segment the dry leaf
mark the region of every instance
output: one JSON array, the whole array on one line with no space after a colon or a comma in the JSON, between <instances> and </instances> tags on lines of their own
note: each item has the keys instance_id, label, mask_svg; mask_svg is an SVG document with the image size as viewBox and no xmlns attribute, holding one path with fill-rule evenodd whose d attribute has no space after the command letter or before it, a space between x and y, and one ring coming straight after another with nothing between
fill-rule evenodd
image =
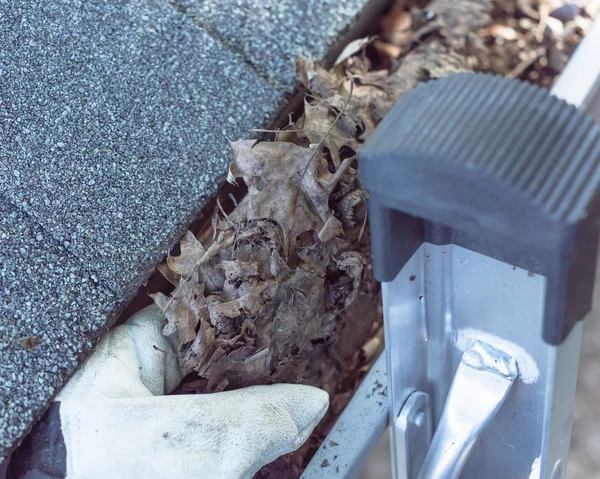
<instances>
[{"instance_id":1,"label":"dry leaf","mask_svg":"<svg viewBox=\"0 0 600 479\"><path fill-rule=\"evenodd\" d=\"M346 45L346 46L339 55L334 64L336 66L342 63L360 51L374 39L374 37L370 36L367 37L356 39Z\"/></svg>"},{"instance_id":2,"label":"dry leaf","mask_svg":"<svg viewBox=\"0 0 600 479\"><path fill-rule=\"evenodd\" d=\"M157 266L157 268L162 275L172 284L176 286L179 284L180 275L171 270L165 263L162 263Z\"/></svg>"},{"instance_id":3,"label":"dry leaf","mask_svg":"<svg viewBox=\"0 0 600 479\"><path fill-rule=\"evenodd\" d=\"M237 261L233 260L229 261L225 260L220 263L225 272L226 280L234 282L239 280L246 281L253 276L258 276L258 262L253 262Z\"/></svg>"},{"instance_id":4,"label":"dry leaf","mask_svg":"<svg viewBox=\"0 0 600 479\"><path fill-rule=\"evenodd\" d=\"M239 384L252 385L262 381L266 378L270 376L270 371L272 356L268 349L263 349L252 354L244 358L234 354L240 351L240 348L227 356L228 364L228 369L233 377L236 377Z\"/></svg>"},{"instance_id":5,"label":"dry leaf","mask_svg":"<svg viewBox=\"0 0 600 479\"><path fill-rule=\"evenodd\" d=\"M517 31L513 28L507 25L497 24L480 29L478 33L483 37L490 36L508 41L514 41L521 37L520 36Z\"/></svg>"},{"instance_id":6,"label":"dry leaf","mask_svg":"<svg viewBox=\"0 0 600 479\"><path fill-rule=\"evenodd\" d=\"M349 307L355 300L358 294L362 277L363 267L366 262L360 253L353 251L341 253L338 263L338 266L340 270L345 272L352 280L352 290L350 294L348 294L345 300L345 307Z\"/></svg>"},{"instance_id":7,"label":"dry leaf","mask_svg":"<svg viewBox=\"0 0 600 479\"><path fill-rule=\"evenodd\" d=\"M410 13L404 10L404 8L397 4L395 4L390 13L383 18L382 23L382 36L387 43L399 47L403 47L408 44L412 36L412 17Z\"/></svg>"},{"instance_id":8,"label":"dry leaf","mask_svg":"<svg viewBox=\"0 0 600 479\"><path fill-rule=\"evenodd\" d=\"M180 241L181 254L175 258L169 254L167 261L167 265L169 269L175 273L187 278L190 277L199 264L199 260L203 257L205 251L202 245L189 230L186 232Z\"/></svg>"},{"instance_id":9,"label":"dry leaf","mask_svg":"<svg viewBox=\"0 0 600 479\"><path fill-rule=\"evenodd\" d=\"M196 328L203 310L205 309L204 284L199 284L196 278L190 278L186 279L182 276L175 293L172 297L168 297L161 293L156 293L150 295L165 315L167 322L162 333L168 336L177 332L180 344L184 345L192 341L196 338Z\"/></svg>"},{"instance_id":10,"label":"dry leaf","mask_svg":"<svg viewBox=\"0 0 600 479\"><path fill-rule=\"evenodd\" d=\"M338 90L342 81L335 73L331 73L313 60L312 58L299 55L296 60L296 74L303 85L314 94L326 98Z\"/></svg>"},{"instance_id":11,"label":"dry leaf","mask_svg":"<svg viewBox=\"0 0 600 479\"><path fill-rule=\"evenodd\" d=\"M373 45L377 51L381 54L394 58L398 58L401 54L404 48L395 45L391 43L384 42L379 40L374 40Z\"/></svg>"},{"instance_id":12,"label":"dry leaf","mask_svg":"<svg viewBox=\"0 0 600 479\"><path fill-rule=\"evenodd\" d=\"M216 336L214 328L210 324L208 319L202 318L200 322L200 327L193 343L187 350L184 359L184 364L191 369L202 369L208 362L217 348Z\"/></svg>"}]
</instances>

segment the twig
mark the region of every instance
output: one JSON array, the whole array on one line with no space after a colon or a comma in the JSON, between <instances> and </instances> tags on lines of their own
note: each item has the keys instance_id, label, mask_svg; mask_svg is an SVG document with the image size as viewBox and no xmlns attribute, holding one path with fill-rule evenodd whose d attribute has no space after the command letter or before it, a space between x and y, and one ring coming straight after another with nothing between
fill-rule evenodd
<instances>
[{"instance_id":1,"label":"twig","mask_svg":"<svg viewBox=\"0 0 600 479\"><path fill-rule=\"evenodd\" d=\"M550 13L550 9L548 4L542 3L539 8L540 10L540 20L537 26L536 31L536 39L540 44L543 40L544 34L547 24L547 21Z\"/></svg>"},{"instance_id":2,"label":"twig","mask_svg":"<svg viewBox=\"0 0 600 479\"><path fill-rule=\"evenodd\" d=\"M341 179L344 173L349 169L351 165L355 160L357 156L352 156L343 160L343 161L339 167L332 176L329 181L328 181L322 185L328 192L332 192L337 185Z\"/></svg>"},{"instance_id":3,"label":"twig","mask_svg":"<svg viewBox=\"0 0 600 479\"><path fill-rule=\"evenodd\" d=\"M323 134L326 133L320 130L300 129L281 130L259 129L250 129L249 132L254 133L269 133L278 134L283 132L288 133L312 133ZM347 138L329 133L328 137L333 137L339 139L345 140Z\"/></svg>"},{"instance_id":4,"label":"twig","mask_svg":"<svg viewBox=\"0 0 600 479\"><path fill-rule=\"evenodd\" d=\"M175 356L176 357L180 359L183 359L183 355L164 350L153 344L153 349L154 349L167 355Z\"/></svg>"},{"instance_id":5,"label":"twig","mask_svg":"<svg viewBox=\"0 0 600 479\"><path fill-rule=\"evenodd\" d=\"M366 226L368 217L368 212L366 212L364 220L359 233L358 239L358 243L360 243L363 235L365 231Z\"/></svg>"},{"instance_id":6,"label":"twig","mask_svg":"<svg viewBox=\"0 0 600 479\"><path fill-rule=\"evenodd\" d=\"M353 95L354 83L353 77L349 77L350 79L350 83L349 94L346 100L325 134L324 135L314 148L313 154L311 156L300 178L299 184L301 185L305 175L306 174L311 163L322 146L325 140L333 129L336 124L344 113Z\"/></svg>"},{"instance_id":7,"label":"twig","mask_svg":"<svg viewBox=\"0 0 600 479\"><path fill-rule=\"evenodd\" d=\"M278 129L277 130L271 129L257 129L253 128L248 130L249 132L266 133L279 133L283 131L287 133L299 133L306 132L323 133L320 131L313 130L297 129L284 130Z\"/></svg>"},{"instance_id":8,"label":"twig","mask_svg":"<svg viewBox=\"0 0 600 479\"><path fill-rule=\"evenodd\" d=\"M229 224L234 230L235 228L235 226L223 208L220 202L220 200L217 196L216 203L217 201L217 205L220 211L223 215Z\"/></svg>"},{"instance_id":9,"label":"twig","mask_svg":"<svg viewBox=\"0 0 600 479\"><path fill-rule=\"evenodd\" d=\"M278 135L282 132L298 132L302 130L288 130L288 128L294 125L293 121L292 120L292 113L288 113L288 124L284 127L281 129L251 129L247 130L250 132L261 133L271 133L275 134L275 141L277 141L277 139Z\"/></svg>"},{"instance_id":10,"label":"twig","mask_svg":"<svg viewBox=\"0 0 600 479\"><path fill-rule=\"evenodd\" d=\"M543 55L544 51L542 48L538 48L529 58L521 62L506 75L507 78L513 79L517 78L521 75L536 61Z\"/></svg>"}]
</instances>

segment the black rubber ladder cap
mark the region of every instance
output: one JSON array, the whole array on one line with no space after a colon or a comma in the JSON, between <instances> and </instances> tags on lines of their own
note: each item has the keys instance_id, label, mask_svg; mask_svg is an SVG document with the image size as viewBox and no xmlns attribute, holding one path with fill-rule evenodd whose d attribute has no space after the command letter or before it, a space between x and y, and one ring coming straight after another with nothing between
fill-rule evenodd
<instances>
[{"instance_id":1,"label":"black rubber ladder cap","mask_svg":"<svg viewBox=\"0 0 600 479\"><path fill-rule=\"evenodd\" d=\"M598 239L597 221L600 210L600 131L588 115L536 86L487 74L460 73L422 84L403 96L377 128L360 153L361 182L369 193L374 272L379 281L391 281L424 240L438 244L455 244L547 277L547 285L543 337L549 344L561 344L575 323L583 318L591 308Z\"/></svg>"}]
</instances>

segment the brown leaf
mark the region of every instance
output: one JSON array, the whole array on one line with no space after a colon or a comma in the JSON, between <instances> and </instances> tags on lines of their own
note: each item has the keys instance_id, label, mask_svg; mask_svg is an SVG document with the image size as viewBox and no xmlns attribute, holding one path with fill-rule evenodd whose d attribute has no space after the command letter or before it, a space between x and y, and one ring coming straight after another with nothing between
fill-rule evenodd
<instances>
[{"instance_id":1,"label":"brown leaf","mask_svg":"<svg viewBox=\"0 0 600 479\"><path fill-rule=\"evenodd\" d=\"M277 278L281 279L282 276L286 276L290 274L292 270L291 270L276 251L272 251L270 258L270 272L273 278Z\"/></svg>"},{"instance_id":2,"label":"brown leaf","mask_svg":"<svg viewBox=\"0 0 600 479\"><path fill-rule=\"evenodd\" d=\"M357 131L356 125L349 124L338 121L330 131L330 128L337 115L337 111L329 104L318 101L311 103L305 102L305 112L303 126L303 133L310 142L315 145L319 144L328 149L332 159L334 168L339 168L341 164L340 152L345 145L353 150L358 150L358 142L353 136Z\"/></svg>"},{"instance_id":3,"label":"brown leaf","mask_svg":"<svg viewBox=\"0 0 600 479\"><path fill-rule=\"evenodd\" d=\"M245 182L250 185L250 194L246 203L248 220L267 218L276 222L282 228L284 239L284 250L287 254L293 246L294 238L304 231L319 230L330 215L327 200L329 193L319 181L331 177L319 152L285 142L260 143L251 148L248 142L235 142L233 146L236 154L231 170L235 174L243 177ZM259 177L263 183L259 189ZM319 172L323 174L324 178L318 177Z\"/></svg>"},{"instance_id":4,"label":"brown leaf","mask_svg":"<svg viewBox=\"0 0 600 479\"><path fill-rule=\"evenodd\" d=\"M204 284L199 284L194 278L186 279L182 276L174 296L168 297L161 293L156 293L150 295L165 315L167 322L162 333L168 336L177 332L180 344L184 345L192 341L196 338L196 334L195 330L205 307L204 288Z\"/></svg>"},{"instance_id":5,"label":"brown leaf","mask_svg":"<svg viewBox=\"0 0 600 479\"><path fill-rule=\"evenodd\" d=\"M236 355L240 350L230 353L227 358L228 362L228 369L233 377L237 379L238 384L243 384L247 385L260 384L270 382L270 368L272 357L271 352L267 349L263 349L248 356L244 355L242 356Z\"/></svg>"},{"instance_id":6,"label":"brown leaf","mask_svg":"<svg viewBox=\"0 0 600 479\"><path fill-rule=\"evenodd\" d=\"M500 38L507 41L512 41L517 40L520 36L515 29L507 25L497 24L491 26L483 28L479 30L479 34L484 37L491 36L496 38Z\"/></svg>"},{"instance_id":7,"label":"brown leaf","mask_svg":"<svg viewBox=\"0 0 600 479\"><path fill-rule=\"evenodd\" d=\"M285 283L281 285L274 300L275 309L273 321L273 335L270 343L274 352L283 357L291 355L296 348L300 351L309 348L313 339L322 337L324 294L324 271L319 269L319 265L314 265L312 269L309 265L303 265L295 270Z\"/></svg>"},{"instance_id":8,"label":"brown leaf","mask_svg":"<svg viewBox=\"0 0 600 479\"><path fill-rule=\"evenodd\" d=\"M254 276L258 276L258 262L253 262L237 261L233 260L229 261L225 260L219 263L225 272L226 280L234 282L240 280L245 281Z\"/></svg>"},{"instance_id":9,"label":"brown leaf","mask_svg":"<svg viewBox=\"0 0 600 479\"><path fill-rule=\"evenodd\" d=\"M341 83L339 76L328 71L309 57L305 57L298 55L296 62L296 72L297 76L306 88L314 94L326 98L336 93L340 87Z\"/></svg>"},{"instance_id":10,"label":"brown leaf","mask_svg":"<svg viewBox=\"0 0 600 479\"><path fill-rule=\"evenodd\" d=\"M205 318L201 318L200 323L200 327L194 341L185 353L184 360L184 364L191 369L199 370L203 370L208 366L208 362L217 348L216 336L214 328L210 324L209 320Z\"/></svg>"},{"instance_id":11,"label":"brown leaf","mask_svg":"<svg viewBox=\"0 0 600 479\"><path fill-rule=\"evenodd\" d=\"M40 340L41 339L37 336L27 336L21 340L21 345L25 350L29 351L35 349L38 344L39 344Z\"/></svg>"},{"instance_id":12,"label":"brown leaf","mask_svg":"<svg viewBox=\"0 0 600 479\"><path fill-rule=\"evenodd\" d=\"M341 253L340 259L337 264L339 269L347 274L352 280L352 292L347 297L345 301L345 306L348 307L354 302L360 289L363 268L365 263L363 256L360 253L353 251Z\"/></svg>"},{"instance_id":13,"label":"brown leaf","mask_svg":"<svg viewBox=\"0 0 600 479\"><path fill-rule=\"evenodd\" d=\"M186 232L180 241L181 254L175 258L169 254L167 258L167 265L172 271L187 278L191 276L193 272L197 267L206 252L202 245L189 230Z\"/></svg>"},{"instance_id":14,"label":"brown leaf","mask_svg":"<svg viewBox=\"0 0 600 479\"><path fill-rule=\"evenodd\" d=\"M176 286L179 284L180 276L180 275L174 272L165 263L161 263L157 265L157 267L158 271L172 284Z\"/></svg>"},{"instance_id":15,"label":"brown leaf","mask_svg":"<svg viewBox=\"0 0 600 479\"><path fill-rule=\"evenodd\" d=\"M199 375L208 379L207 389L210 391L216 391L221 390L229 383L225 376L227 371L227 351L221 346L217 346L214 350L211 355L205 357L204 361L200 362L196 369L198 371Z\"/></svg>"},{"instance_id":16,"label":"brown leaf","mask_svg":"<svg viewBox=\"0 0 600 479\"><path fill-rule=\"evenodd\" d=\"M334 64L336 66L342 63L359 52L363 50L364 47L373 41L374 37L370 36L356 39L347 44L342 51L338 56Z\"/></svg>"},{"instance_id":17,"label":"brown leaf","mask_svg":"<svg viewBox=\"0 0 600 479\"><path fill-rule=\"evenodd\" d=\"M396 4L388 14L382 19L382 37L389 43L396 46L401 47L405 46L410 40L412 36L412 17L410 13L406 11L400 5Z\"/></svg>"},{"instance_id":18,"label":"brown leaf","mask_svg":"<svg viewBox=\"0 0 600 479\"><path fill-rule=\"evenodd\" d=\"M233 320L241 315L241 308L240 299L236 299L231 301L223 302L215 295L207 297L207 307L210 317L210 322L216 329L217 333L226 334L232 334L237 328L236 322Z\"/></svg>"},{"instance_id":19,"label":"brown leaf","mask_svg":"<svg viewBox=\"0 0 600 479\"><path fill-rule=\"evenodd\" d=\"M345 228L349 229L355 227L354 213L355 207L366 200L368 196L365 190L360 189L356 189L351 191L340 200L337 205L337 211L342 223Z\"/></svg>"}]
</instances>

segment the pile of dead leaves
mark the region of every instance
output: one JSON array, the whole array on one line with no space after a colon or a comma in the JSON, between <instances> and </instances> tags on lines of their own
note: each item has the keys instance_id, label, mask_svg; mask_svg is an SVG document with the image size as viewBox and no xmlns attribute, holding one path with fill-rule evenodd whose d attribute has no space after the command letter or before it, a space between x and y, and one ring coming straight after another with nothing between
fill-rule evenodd
<instances>
[{"instance_id":1,"label":"pile of dead leaves","mask_svg":"<svg viewBox=\"0 0 600 479\"><path fill-rule=\"evenodd\" d=\"M345 312L361 293L373 299L378 292L368 270L366 252L360 246L366 216L363 211L358 224L354 211L366 197L358 187L356 171L350 166L355 159L354 152L342 160L334 154L328 160L319 146L302 147L290 142L271 142L239 141L232 144L234 158L228 177L230 182L244 181L249 192L231 215L216 214L213 221L214 240L207 249L189 232L181 239L180 256L170 256L160 270L177 287L170 297L158 293L152 296L169 320L163 334L178 334L185 365L207 380L206 391L217 391L232 387L287 381L306 381L323 386L327 384L327 372L315 367L315 374L307 373L311 363L326 353ZM338 129L326 144L341 156L352 141L347 132ZM327 121L315 115L314 122ZM348 125L355 133L356 124ZM372 285L364 289L365 280Z\"/></svg>"},{"instance_id":2,"label":"pile of dead leaves","mask_svg":"<svg viewBox=\"0 0 600 479\"><path fill-rule=\"evenodd\" d=\"M377 311L378 289L368 264L369 241L366 226L365 192L359 186L355 166L356 150L375 126L340 79L329 78L309 60L298 60L299 75L314 86L312 101L306 103L305 115L297 124L279 135L287 140L270 142L240 141L231 144L235 155L227 179L233 183L243 180L249 191L231 215L220 213L213 218L213 242L206 248L189 232L181 240L179 256L170 256L160 270L177 287L170 298L160 292L152 296L164 313L168 321L163 334L178 334L185 365L207 381L205 391L215 391L252 384L293 381L314 384L333 392L337 381L334 376L345 369L347 360L368 337ZM315 81L334 81L329 85L314 85ZM342 339L339 331L350 328Z\"/></svg>"},{"instance_id":3,"label":"pile of dead leaves","mask_svg":"<svg viewBox=\"0 0 600 479\"><path fill-rule=\"evenodd\" d=\"M481 29L478 33L482 38L489 53L484 57L478 59L478 70L500 74L512 78L517 78L537 84L545 88L551 87L580 42L590 29L594 20L600 11L600 0L584 0L577 2L562 0L505 0L496 2L493 14L494 22L488 27Z\"/></svg>"},{"instance_id":4,"label":"pile of dead leaves","mask_svg":"<svg viewBox=\"0 0 600 479\"><path fill-rule=\"evenodd\" d=\"M551 86L582 39L587 34L600 11L600 0L583 0L575 2L566 0L498 0L487 2L432 2L427 8L407 10L405 1L397 1L382 21L380 35L369 40L385 62L386 57L392 60L392 64L414 48L415 43L423 41L432 33L444 36L464 53L470 67L477 70L525 80L547 88ZM471 52L463 48L465 40L477 47ZM483 13L491 13L491 21L485 21ZM475 28L471 31L460 29L465 27ZM449 17L457 21L447 22Z\"/></svg>"},{"instance_id":5,"label":"pile of dead leaves","mask_svg":"<svg viewBox=\"0 0 600 479\"><path fill-rule=\"evenodd\" d=\"M302 117L276 133L274 142L239 141L231 144L235 156L227 178L231 183L244 182L249 191L230 216L221 209L213 216L213 240L204 245L189 232L181 239L180 256L171 256L159 269L176 287L170 297L158 292L152 296L169 320L163 334L178 334L185 365L205 380L201 389L207 391L280 381L306 382L333 391L338 373L346 368L351 355L363 343L377 318L378 288L371 274L365 191L359 187L356 154L381 119L402 94L422 82L456 72L478 70L513 76L527 75L543 84L556 77L555 73L543 80L544 67L559 71L565 61L553 64L554 50L569 53L586 32L600 6L598 0L588 0L577 5L559 0L433 0L424 8L405 9L405 2L399 2L382 21L382 31L378 38L363 39L329 71L305 57L297 60L297 75L307 90ZM355 316L366 307L372 312L360 323Z\"/></svg>"},{"instance_id":6,"label":"pile of dead leaves","mask_svg":"<svg viewBox=\"0 0 600 479\"><path fill-rule=\"evenodd\" d=\"M155 293L152 297L168 318L163 334L178 336L183 363L200 378L194 385L195 392L209 392L271 382L292 382L316 385L341 398L339 406L333 401L335 414L345 405L359 378L343 383L350 370L362 371L357 354L381 329L379 288L372 275L365 191L360 187L356 166L357 152L395 101L419 82L470 68L463 53L480 47L471 33L490 22L488 0L462 0L463 10L472 12L457 22L448 0L431 2L427 11L416 12L410 26L421 25L411 35L420 40L408 44L400 65L392 71L375 68L364 47L329 71L307 58L297 59L297 74L307 91L302 117L276 133L274 141L240 141L232 143L234 158L227 178L232 184L244 183L249 191L230 215L219 207L212 220L212 238L203 243L189 232L181 239L179 255L172 256L158 269L176 287L172 294ZM373 358L382 347L381 340L369 355ZM428 22L426 14L436 12Z\"/></svg>"}]
</instances>

